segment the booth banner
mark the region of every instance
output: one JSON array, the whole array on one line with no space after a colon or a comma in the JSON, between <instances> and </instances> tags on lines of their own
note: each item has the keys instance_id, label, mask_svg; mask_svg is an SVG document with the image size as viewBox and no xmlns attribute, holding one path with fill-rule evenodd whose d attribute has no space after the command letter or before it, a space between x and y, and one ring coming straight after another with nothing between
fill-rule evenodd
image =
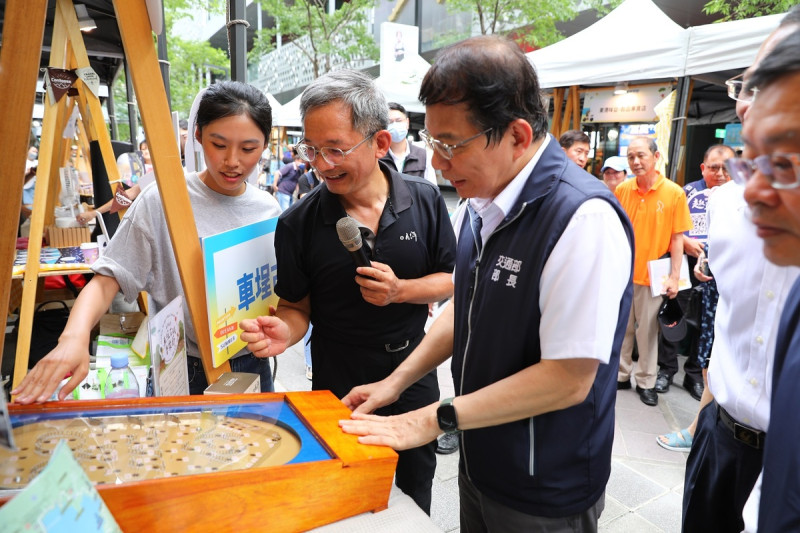
<instances>
[{"instance_id":1,"label":"booth banner","mask_svg":"<svg viewBox=\"0 0 800 533\"><path fill-rule=\"evenodd\" d=\"M666 172L666 166L669 162L669 147L676 101L677 97L676 91L672 90L663 100L656 105L655 110L659 120L655 126L656 140L661 156L656 163L656 169L664 175Z\"/></svg>"},{"instance_id":2,"label":"booth banner","mask_svg":"<svg viewBox=\"0 0 800 533\"><path fill-rule=\"evenodd\" d=\"M740 122L735 124L727 124L725 127L725 132L724 143L729 146L735 149L735 150L739 150L743 148L743 142L741 137L742 125Z\"/></svg>"},{"instance_id":3,"label":"booth banner","mask_svg":"<svg viewBox=\"0 0 800 533\"><path fill-rule=\"evenodd\" d=\"M380 75L401 79L412 77L417 73L412 60L418 56L419 27L385 22L381 26L380 51Z\"/></svg>"},{"instance_id":4,"label":"booth banner","mask_svg":"<svg viewBox=\"0 0 800 533\"><path fill-rule=\"evenodd\" d=\"M644 136L655 140L657 139L656 128L656 124L651 123L649 124L628 124L620 126L619 135L619 151L618 155L622 157L627 157L627 153L628 147L632 140L638 137Z\"/></svg>"},{"instance_id":5,"label":"booth banner","mask_svg":"<svg viewBox=\"0 0 800 533\"><path fill-rule=\"evenodd\" d=\"M626 94L614 94L614 88L601 89L585 92L581 123L638 122L655 122L657 118L655 108L672 90L671 85L637 87L629 88Z\"/></svg>"}]
</instances>

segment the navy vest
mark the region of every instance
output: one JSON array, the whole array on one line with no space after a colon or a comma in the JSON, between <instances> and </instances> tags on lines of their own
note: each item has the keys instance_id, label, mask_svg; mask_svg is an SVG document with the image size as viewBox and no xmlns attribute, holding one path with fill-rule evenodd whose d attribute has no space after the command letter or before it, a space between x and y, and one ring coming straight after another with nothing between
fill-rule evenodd
<instances>
[{"instance_id":1,"label":"navy vest","mask_svg":"<svg viewBox=\"0 0 800 533\"><path fill-rule=\"evenodd\" d=\"M590 198L600 198L609 202L618 214L633 250L633 232L627 216L611 193L601 182L568 161L557 143L551 139L524 188L517 203L497 229L487 238L479 259L467 215L459 233L455 275L453 377L457 395L468 394L540 362L541 354L539 332L539 281L548 257L578 207ZM595 381L585 401L573 407L498 426L465 431L462 440L462 465L470 479L483 494L510 507L534 516L563 517L585 511L597 501L604 490L610 473L619 354L629 315L633 290L630 283L621 301L610 362L599 366Z\"/></svg>"}]
</instances>

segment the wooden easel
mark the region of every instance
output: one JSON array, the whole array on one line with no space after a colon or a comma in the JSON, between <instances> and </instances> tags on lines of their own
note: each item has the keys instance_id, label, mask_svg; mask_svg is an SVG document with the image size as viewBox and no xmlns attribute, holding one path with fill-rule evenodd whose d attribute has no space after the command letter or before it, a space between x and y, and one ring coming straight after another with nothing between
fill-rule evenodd
<instances>
[{"instance_id":1,"label":"wooden easel","mask_svg":"<svg viewBox=\"0 0 800 533\"><path fill-rule=\"evenodd\" d=\"M27 373L35 302L40 268L41 241L45 225L53 222L53 212L59 190L59 169L70 157L71 142L67 143L60 137L74 106L78 106L89 140L98 140L110 181L117 180L118 175L109 134L105 126L99 100L82 81L78 80L75 85L79 95L75 97L63 97L57 102L52 102L49 95L45 94L45 108L37 173L37 184L34 197L27 261L25 269L13 385L17 386ZM71 0L57 0L49 66L59 68L82 68L90 65L74 8Z\"/></svg>"},{"instance_id":2,"label":"wooden easel","mask_svg":"<svg viewBox=\"0 0 800 533\"><path fill-rule=\"evenodd\" d=\"M145 3L126 0L113 0L114 8L143 122L166 219L179 272L186 297L186 302L194 327L208 384L216 382L220 375L231 370L228 361L217 368L213 368L210 334L207 326L207 309L203 271L196 266L202 264L202 252L184 176L179 150L174 138L171 123L171 115L159 66L157 54Z\"/></svg>"},{"instance_id":3,"label":"wooden easel","mask_svg":"<svg viewBox=\"0 0 800 533\"><path fill-rule=\"evenodd\" d=\"M143 124L151 147L152 159L179 270L185 291L188 308L194 324L204 366L209 383L213 383L223 372L231 370L228 362L214 370L210 350L209 332L204 326L207 320L203 273L190 267L202 263L202 255L176 143L172 137L171 118L160 73L145 3L115 0L114 4L134 86L142 109ZM59 137L74 105L78 105L89 140L98 140L109 180L115 182L119 177L108 131L104 122L99 100L82 81L77 80L78 97L65 97L55 104L46 96L37 179L23 292L13 386L17 386L27 373L34 307L41 249L41 238L46 220L51 221L58 189L51 185L59 182L58 169L70 150ZM4 139L24 140L24 151L14 144L14 152L3 149L4 161L20 161L20 171L8 179L17 193L2 198L3 216L16 216L21 199L23 164L27 150L27 130L32 114L38 54L29 53L10 58L18 39L29 51L41 48L46 2L35 2L42 14L40 31L30 32L30 4L24 0L7 1L2 54L3 71L16 73L25 67L34 74L33 86L20 87L15 83L21 76L4 76L0 86L10 94L30 94L29 99L14 108L20 111L20 118L3 124ZM82 68L90 65L72 0L56 0L56 12L49 66L61 68ZM3 263L9 280L14 251L13 246L3 248L1 255L10 258ZM13 233L16 223L6 223L3 229L10 239L2 241L13 244ZM8 305L8 286L4 284L1 303L5 315ZM25 28L18 36L11 30ZM13 25L14 17L19 17L19 26ZM31 39L31 33L38 38L35 44Z\"/></svg>"}]
</instances>

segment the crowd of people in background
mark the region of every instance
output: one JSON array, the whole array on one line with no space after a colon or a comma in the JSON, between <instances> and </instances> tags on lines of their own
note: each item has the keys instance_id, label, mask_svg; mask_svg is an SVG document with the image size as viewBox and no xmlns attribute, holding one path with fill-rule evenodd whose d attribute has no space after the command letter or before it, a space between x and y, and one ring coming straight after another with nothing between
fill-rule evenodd
<instances>
[{"instance_id":1,"label":"crowd of people in background","mask_svg":"<svg viewBox=\"0 0 800 533\"><path fill-rule=\"evenodd\" d=\"M278 216L275 236L278 306L274 313L241 322L248 347L232 359L232 369L260 374L262 391L273 391L270 360L300 341L305 345L306 373L313 390L332 390L354 413L340 426L364 443L387 445L399 450L395 484L430 514L436 453L459 451L460 529L466 532L496 530L597 531L610 472L616 395L630 388L646 406L656 406L679 372L678 353L685 354L683 387L700 405L691 425L657 437L657 444L671 451L689 451L683 495L682 531L791 531L800 528L797 380L800 375L800 132L800 7L794 7L762 46L737 95L737 112L743 124L744 154L722 144L707 146L700 169L689 169L683 189L657 170L662 151L651 137L634 137L624 155L605 158L596 177L586 172L591 137L574 129L556 139L549 134L536 71L515 44L499 37L475 37L445 48L423 80L419 97L426 108L423 148L409 140L410 121L404 106L386 101L369 76L353 70L332 71L314 80L301 95L302 139L283 152L283 165L270 170L263 159L272 126L271 108L261 91L239 82L219 82L200 93L196 121L183 129L202 147L206 169L185 175L200 236ZM79 295L58 346L36 365L13 393L20 404L48 400L65 374L72 377L57 395L62 399L88 374L90 332L119 291L130 301L147 290L157 312L182 291L158 190L134 183L124 193L133 202L103 257L92 265L95 276ZM207 384L190 319L186 325L190 392L201 395ZM369 261L356 265L337 234L341 222L355 226ZM455 397L441 399L435 369L451 357ZM436 184L435 168L463 200L451 216ZM688 334L677 336L663 313L676 300ZM429 305L450 300L428 330ZM83 223L113 207L111 202L77 217ZM36 150L30 149L26 185L35 175ZM649 268L660 258L669 264L661 279ZM147 173L152 168L145 140L139 147ZM691 273L688 287L680 286L683 260ZM262 172L257 187L248 178ZM26 199L20 216L31 214Z\"/></svg>"}]
</instances>

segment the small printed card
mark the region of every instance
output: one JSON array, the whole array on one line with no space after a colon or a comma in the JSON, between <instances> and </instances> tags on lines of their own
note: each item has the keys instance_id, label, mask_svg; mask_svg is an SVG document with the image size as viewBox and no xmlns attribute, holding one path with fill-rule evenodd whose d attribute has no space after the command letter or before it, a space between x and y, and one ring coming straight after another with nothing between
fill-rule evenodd
<instances>
[{"instance_id":1,"label":"small printed card","mask_svg":"<svg viewBox=\"0 0 800 533\"><path fill-rule=\"evenodd\" d=\"M671 257L648 261L648 270L650 281L652 296L656 297L664 294L664 285L668 278L671 271ZM686 255L683 255L681 264L678 290L682 290L691 288L691 283L689 277L688 261Z\"/></svg>"},{"instance_id":2,"label":"small printed card","mask_svg":"<svg viewBox=\"0 0 800 533\"><path fill-rule=\"evenodd\" d=\"M154 396L181 396L189 394L184 314L183 309L183 296L178 296L148 321L149 335L153 373Z\"/></svg>"}]
</instances>

